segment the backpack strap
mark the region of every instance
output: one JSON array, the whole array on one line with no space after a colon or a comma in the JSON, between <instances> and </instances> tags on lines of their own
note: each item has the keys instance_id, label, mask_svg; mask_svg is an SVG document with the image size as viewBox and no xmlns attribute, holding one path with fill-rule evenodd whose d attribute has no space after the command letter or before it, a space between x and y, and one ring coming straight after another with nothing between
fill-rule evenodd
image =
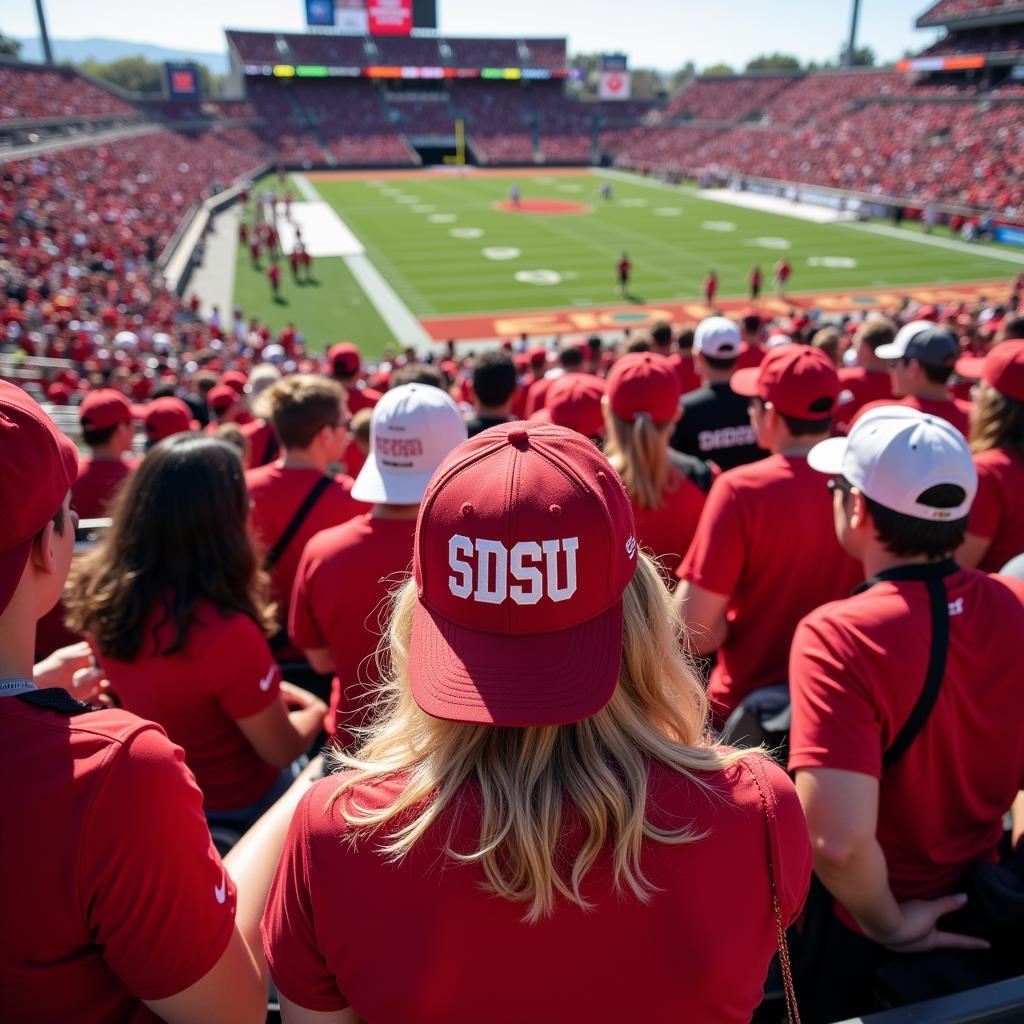
<instances>
[{"instance_id":1,"label":"backpack strap","mask_svg":"<svg viewBox=\"0 0 1024 1024\"><path fill-rule=\"evenodd\" d=\"M879 582L912 580L925 582L929 595L931 627L930 654L924 684L911 713L888 749L884 752L882 762L883 772L889 769L901 758L923 729L939 697L948 659L949 639L949 608L944 579L960 569L950 558L942 562L898 567L880 573L857 588L854 593L861 593Z\"/></svg>"},{"instance_id":2,"label":"backpack strap","mask_svg":"<svg viewBox=\"0 0 1024 1024\"><path fill-rule=\"evenodd\" d=\"M277 563L320 498L335 481L333 477L324 474L314 485L295 513L283 532L266 556L265 569L269 571Z\"/></svg>"},{"instance_id":3,"label":"backpack strap","mask_svg":"<svg viewBox=\"0 0 1024 1024\"><path fill-rule=\"evenodd\" d=\"M95 711L104 710L102 706L94 705L77 700L67 690L60 688L42 688L14 695L16 699L28 704L47 710L51 710L67 716L74 716Z\"/></svg>"}]
</instances>

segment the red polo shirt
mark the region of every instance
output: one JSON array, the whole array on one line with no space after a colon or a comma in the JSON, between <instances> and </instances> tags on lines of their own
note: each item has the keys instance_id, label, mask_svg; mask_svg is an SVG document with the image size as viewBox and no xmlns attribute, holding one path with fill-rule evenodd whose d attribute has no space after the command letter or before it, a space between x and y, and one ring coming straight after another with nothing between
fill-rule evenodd
<instances>
[{"instance_id":1,"label":"red polo shirt","mask_svg":"<svg viewBox=\"0 0 1024 1024\"><path fill-rule=\"evenodd\" d=\"M135 467L135 462L118 459L99 459L84 457L79 460L78 476L72 487L71 507L83 519L101 518L108 515L110 502L121 483Z\"/></svg>"},{"instance_id":2,"label":"red polo shirt","mask_svg":"<svg viewBox=\"0 0 1024 1024\"><path fill-rule=\"evenodd\" d=\"M387 625L388 595L404 578L411 567L416 521L377 519L367 513L316 535L305 547L297 572L289 619L289 636L302 649L329 649L335 666L329 713L323 725L329 737L347 746L353 738L347 727L363 724L372 698L368 688L379 679L374 654Z\"/></svg>"},{"instance_id":3,"label":"red polo shirt","mask_svg":"<svg viewBox=\"0 0 1024 1024\"><path fill-rule=\"evenodd\" d=\"M638 544L661 563L669 577L674 579L675 572L686 553L695 534L706 497L699 487L674 467L670 466L668 479L662 491L662 506L657 509L641 508L632 500Z\"/></svg>"},{"instance_id":4,"label":"red polo shirt","mask_svg":"<svg viewBox=\"0 0 1024 1024\"><path fill-rule=\"evenodd\" d=\"M351 1005L361 1018L381 1024L428 1020L459 1024L622 1020L654 1024L747 1022L761 999L767 965L778 945L768 875L765 813L755 783L741 765L704 777L718 794L716 798L668 768L650 765L647 819L659 827L707 832L706 838L674 846L644 840L641 865L654 890L648 904L610 890L610 851L605 847L581 888L594 907L586 912L559 899L553 914L535 924L523 923L524 905L481 892L482 870L446 856L444 847L470 851L479 843L479 796L467 785L442 813L438 822L403 860L392 862L369 835L353 845L345 841L352 833L335 804L327 805L338 778L323 779L303 798L292 822L263 921L264 944L275 983L288 999L311 1010L332 1011ZM806 825L793 786L780 769L758 757L750 759L770 805L774 857L783 921L791 922L801 908L808 885L811 857ZM359 787L354 796L364 806L385 806L400 793L401 779ZM571 847L581 840L579 818L569 808L563 835Z\"/></svg>"},{"instance_id":5,"label":"red polo shirt","mask_svg":"<svg viewBox=\"0 0 1024 1024\"><path fill-rule=\"evenodd\" d=\"M940 399L921 398L916 396L907 396L900 398L888 398L883 401L872 402L862 406L860 410L850 421L850 427L871 409L886 405L902 405L945 420L958 429L965 437L969 437L969 421L971 409L971 402L956 398Z\"/></svg>"},{"instance_id":6,"label":"red polo shirt","mask_svg":"<svg viewBox=\"0 0 1024 1024\"><path fill-rule=\"evenodd\" d=\"M315 468L283 468L279 461L246 472L246 481L252 503L251 523L255 535L266 552L272 549L309 493L323 475ZM350 492L355 481L346 474L335 477L335 483L322 494L271 571L271 595L278 608L278 621L285 628L294 580L304 545L317 533L341 523L367 510L367 506L352 499ZM280 660L298 660L302 655L292 645L277 650Z\"/></svg>"},{"instance_id":7,"label":"red polo shirt","mask_svg":"<svg viewBox=\"0 0 1024 1024\"><path fill-rule=\"evenodd\" d=\"M383 395L380 391L367 387L351 387L346 389L347 405L351 416L365 408L373 408Z\"/></svg>"},{"instance_id":8,"label":"red polo shirt","mask_svg":"<svg viewBox=\"0 0 1024 1024\"><path fill-rule=\"evenodd\" d=\"M187 761L203 793L207 810L239 810L259 801L275 783L279 771L260 757L235 722L259 713L280 697L280 672L261 629L243 613L222 613L205 601L197 607L194 625L190 628L185 650L173 655L157 655L175 635L169 623L152 630L144 641L138 657L130 663L98 655L98 659L123 707L164 727L171 739L184 748ZM154 627L160 616L153 615Z\"/></svg>"},{"instance_id":9,"label":"red polo shirt","mask_svg":"<svg viewBox=\"0 0 1024 1024\"><path fill-rule=\"evenodd\" d=\"M1004 449L991 449L973 456L978 474L978 491L971 508L968 530L971 534L991 540L990 546L978 567L988 572L998 572L1010 559L1024 552L1024 459Z\"/></svg>"},{"instance_id":10,"label":"red polo shirt","mask_svg":"<svg viewBox=\"0 0 1024 1024\"><path fill-rule=\"evenodd\" d=\"M825 767L881 778L877 835L888 865L890 884L897 899L932 898L953 891L971 863L994 859L1003 831L1002 819L1024 782L1024 731L1020 727L1021 673L1007 643L1024 634L1024 582L961 568L944 580L950 607L950 639L947 664L939 696L921 732L898 762L882 775L882 757L904 725L920 695L927 669L931 638L930 607L926 585L920 581L885 581L858 595L823 606L804 618L794 639L789 671L793 710L789 769Z\"/></svg>"},{"instance_id":11,"label":"red polo shirt","mask_svg":"<svg viewBox=\"0 0 1024 1024\"><path fill-rule=\"evenodd\" d=\"M8 782L0 788L0 816L4 822L4 869L0 881L0 1015L7 1021L59 1021L74 1024L156 1021L141 1001L165 998L192 986L216 964L231 938L235 911L235 888L219 860L204 819L201 795L178 747L174 746L159 727L116 708L71 717L33 707L11 696L0 698L0 773Z\"/></svg>"},{"instance_id":12,"label":"red polo shirt","mask_svg":"<svg viewBox=\"0 0 1024 1024\"><path fill-rule=\"evenodd\" d=\"M860 566L841 549L834 532L832 498L823 476L810 468L805 458L773 455L766 459L723 472L710 491L690 550L677 571L677 576L719 595L727 595L728 635L720 648L708 689L715 713L723 720L754 688L786 682L790 644L797 625L806 613L826 602L847 594L863 577Z\"/></svg>"},{"instance_id":13,"label":"red polo shirt","mask_svg":"<svg viewBox=\"0 0 1024 1024\"><path fill-rule=\"evenodd\" d=\"M846 434L861 408L869 403L877 402L891 404L896 400L892 398L892 381L888 372L869 370L859 366L842 368L838 371L841 391L834 421L834 431L838 434Z\"/></svg>"}]
</instances>

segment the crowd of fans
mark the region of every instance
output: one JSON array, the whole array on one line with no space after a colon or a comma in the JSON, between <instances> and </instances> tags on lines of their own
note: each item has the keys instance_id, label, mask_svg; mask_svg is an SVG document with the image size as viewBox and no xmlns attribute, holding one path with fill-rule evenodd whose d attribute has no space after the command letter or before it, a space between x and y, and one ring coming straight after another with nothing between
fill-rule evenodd
<instances>
[{"instance_id":1,"label":"crowd of fans","mask_svg":"<svg viewBox=\"0 0 1024 1024\"><path fill-rule=\"evenodd\" d=\"M922 24L944 24L943 19L955 19L1002 13L1009 13L1024 9L1024 4L1017 0L940 0L917 19Z\"/></svg>"},{"instance_id":2,"label":"crowd of fans","mask_svg":"<svg viewBox=\"0 0 1024 1024\"><path fill-rule=\"evenodd\" d=\"M72 72L50 68L22 67L7 67L0 65L0 119L69 117L92 115L134 114L135 108L109 91Z\"/></svg>"}]
</instances>

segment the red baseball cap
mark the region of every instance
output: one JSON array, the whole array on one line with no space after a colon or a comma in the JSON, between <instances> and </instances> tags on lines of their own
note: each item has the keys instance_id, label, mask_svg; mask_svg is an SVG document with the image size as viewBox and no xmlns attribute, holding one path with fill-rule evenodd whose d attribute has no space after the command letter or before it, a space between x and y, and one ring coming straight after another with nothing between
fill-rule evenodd
<instances>
[{"instance_id":1,"label":"red baseball cap","mask_svg":"<svg viewBox=\"0 0 1024 1024\"><path fill-rule=\"evenodd\" d=\"M144 408L143 428L149 443L156 443L167 437L180 433L184 433L197 429L199 425L192 415L192 411L183 400L172 396L165 396L155 400Z\"/></svg>"},{"instance_id":2,"label":"red baseball cap","mask_svg":"<svg viewBox=\"0 0 1024 1024\"><path fill-rule=\"evenodd\" d=\"M832 416L840 393L839 379L833 363L821 350L798 344L791 344L770 349L759 366L738 370L731 377L730 386L735 393L748 397L758 397L772 404L780 413L794 418L810 420L825 420Z\"/></svg>"},{"instance_id":3,"label":"red baseball cap","mask_svg":"<svg viewBox=\"0 0 1024 1024\"><path fill-rule=\"evenodd\" d=\"M124 395L114 389L104 388L88 393L79 407L79 417L83 430L100 431L109 429L122 422L131 422L134 418L132 405Z\"/></svg>"},{"instance_id":4,"label":"red baseball cap","mask_svg":"<svg viewBox=\"0 0 1024 1024\"><path fill-rule=\"evenodd\" d=\"M527 350L526 354L530 364L535 366L539 365L543 365L547 362L548 354L548 350L543 346L535 346Z\"/></svg>"},{"instance_id":5,"label":"red baseball cap","mask_svg":"<svg viewBox=\"0 0 1024 1024\"><path fill-rule=\"evenodd\" d=\"M225 385L215 385L207 394L206 399L208 406L214 410L221 411L228 408L239 401L239 395L232 387Z\"/></svg>"},{"instance_id":6,"label":"red baseball cap","mask_svg":"<svg viewBox=\"0 0 1024 1024\"><path fill-rule=\"evenodd\" d=\"M1024 341L1004 341L996 345L983 357L961 357L955 364L956 371L960 376L973 380L982 380L1000 393L1015 401L1024 402Z\"/></svg>"},{"instance_id":7,"label":"red baseball cap","mask_svg":"<svg viewBox=\"0 0 1024 1024\"><path fill-rule=\"evenodd\" d=\"M243 396L248 379L246 374L236 370L231 370L223 372L218 381L219 385L228 387L235 391L238 396Z\"/></svg>"},{"instance_id":8,"label":"red baseball cap","mask_svg":"<svg viewBox=\"0 0 1024 1024\"><path fill-rule=\"evenodd\" d=\"M30 556L33 540L58 511L77 476L78 456L74 445L23 389L0 380L0 613L6 609L21 579Z\"/></svg>"},{"instance_id":9,"label":"red baseball cap","mask_svg":"<svg viewBox=\"0 0 1024 1024\"><path fill-rule=\"evenodd\" d=\"M414 572L419 598L414 615L410 669L413 698L428 715L449 720L521 727L572 723L596 714L610 699L617 683L622 654L622 597L638 564L633 512L618 476L591 442L578 433L556 425L516 422L494 427L457 446L435 472L420 507L415 543Z\"/></svg>"},{"instance_id":10,"label":"red baseball cap","mask_svg":"<svg viewBox=\"0 0 1024 1024\"><path fill-rule=\"evenodd\" d=\"M357 346L349 342L342 342L331 347L328 352L328 358L334 371L345 376L350 376L359 372L361 365L361 352Z\"/></svg>"},{"instance_id":11,"label":"red baseball cap","mask_svg":"<svg viewBox=\"0 0 1024 1024\"><path fill-rule=\"evenodd\" d=\"M536 412L531 418L536 421L552 423L575 431L588 437L603 437L605 427L602 400L606 392L605 383L599 378L589 373L568 373L554 380L547 391L544 407Z\"/></svg>"},{"instance_id":12,"label":"red baseball cap","mask_svg":"<svg viewBox=\"0 0 1024 1024\"><path fill-rule=\"evenodd\" d=\"M652 352L629 353L615 362L608 377L608 396L612 411L621 420L632 423L642 413L647 413L656 424L671 422L678 412L681 388L675 369L666 357Z\"/></svg>"}]
</instances>

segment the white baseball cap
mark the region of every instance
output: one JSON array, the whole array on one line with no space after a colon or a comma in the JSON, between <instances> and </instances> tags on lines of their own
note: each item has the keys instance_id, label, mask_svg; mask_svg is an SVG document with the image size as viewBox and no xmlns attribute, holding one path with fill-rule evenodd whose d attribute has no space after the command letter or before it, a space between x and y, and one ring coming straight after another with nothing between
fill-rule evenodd
<instances>
[{"instance_id":1,"label":"white baseball cap","mask_svg":"<svg viewBox=\"0 0 1024 1024\"><path fill-rule=\"evenodd\" d=\"M855 423L848 436L831 438L815 445L808 454L808 465L822 473L842 476L868 498L893 511L927 521L955 521L967 516L977 489L977 474L970 450L962 434L945 420L904 406L888 405L869 411ZM954 485L964 490L964 500L954 507L941 508L919 502L920 496L930 488L943 484Z\"/></svg>"},{"instance_id":2,"label":"white baseball cap","mask_svg":"<svg viewBox=\"0 0 1024 1024\"><path fill-rule=\"evenodd\" d=\"M444 391L431 385L413 383L389 390L375 405L372 413L370 452L352 488L352 498L365 503L412 504L420 502L433 473L452 449L467 438L467 428L456 404Z\"/></svg>"},{"instance_id":3,"label":"white baseball cap","mask_svg":"<svg viewBox=\"0 0 1024 1024\"><path fill-rule=\"evenodd\" d=\"M904 358L912 358L933 366L952 366L958 354L959 348L955 336L929 320L916 320L908 323L899 330L891 343L880 346L875 350L875 355L881 360L892 360Z\"/></svg>"},{"instance_id":4,"label":"white baseball cap","mask_svg":"<svg viewBox=\"0 0 1024 1024\"><path fill-rule=\"evenodd\" d=\"M719 316L704 318L698 325L694 333L693 351L712 358L725 359L735 359L745 348L741 338L739 327L730 319Z\"/></svg>"}]
</instances>

